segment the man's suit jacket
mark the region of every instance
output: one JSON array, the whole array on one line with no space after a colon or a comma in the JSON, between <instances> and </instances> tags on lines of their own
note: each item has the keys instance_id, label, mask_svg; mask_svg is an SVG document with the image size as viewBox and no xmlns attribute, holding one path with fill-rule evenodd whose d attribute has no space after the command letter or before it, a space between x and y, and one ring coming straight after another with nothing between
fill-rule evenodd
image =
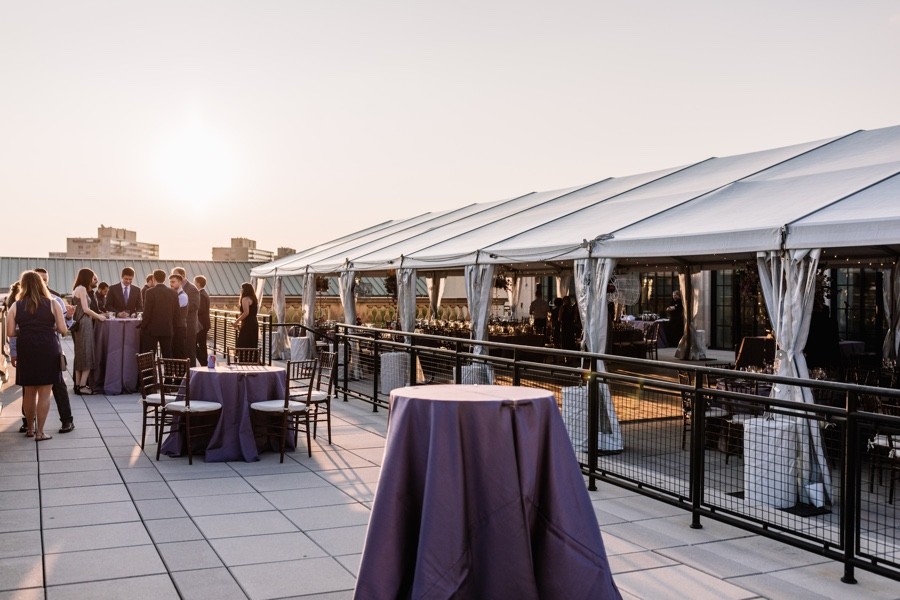
<instances>
[{"instance_id":1,"label":"man's suit jacket","mask_svg":"<svg viewBox=\"0 0 900 600\"><path fill-rule=\"evenodd\" d=\"M158 337L173 337L173 326L178 309L179 311L177 292L166 285L159 284L146 291L146 302L143 309L143 317L141 323L141 329L147 334Z\"/></svg>"},{"instance_id":2,"label":"man's suit jacket","mask_svg":"<svg viewBox=\"0 0 900 600\"><path fill-rule=\"evenodd\" d=\"M195 336L200 327L198 313L200 306L200 294L198 288L191 282L185 279L182 286L188 297L187 318L187 328L189 333Z\"/></svg>"},{"instance_id":3,"label":"man's suit jacket","mask_svg":"<svg viewBox=\"0 0 900 600\"><path fill-rule=\"evenodd\" d=\"M200 325L200 329L197 331L207 331L211 329L210 312L210 298L208 293L205 288L200 290L199 289L200 299L200 307L198 313L198 317Z\"/></svg>"},{"instance_id":4,"label":"man's suit jacket","mask_svg":"<svg viewBox=\"0 0 900 600\"><path fill-rule=\"evenodd\" d=\"M121 312L135 313L143 310L143 305L141 289L133 284L129 286L129 294L128 303L125 302L123 286L121 282L110 285L106 299L106 310L118 313Z\"/></svg>"}]
</instances>

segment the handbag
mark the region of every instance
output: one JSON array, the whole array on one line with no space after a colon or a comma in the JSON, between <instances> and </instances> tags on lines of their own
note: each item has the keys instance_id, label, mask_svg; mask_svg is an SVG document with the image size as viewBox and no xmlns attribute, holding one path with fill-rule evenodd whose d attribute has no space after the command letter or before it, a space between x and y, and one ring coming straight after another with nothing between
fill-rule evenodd
<instances>
[{"instance_id":1,"label":"handbag","mask_svg":"<svg viewBox=\"0 0 900 600\"><path fill-rule=\"evenodd\" d=\"M73 317L73 324L69 327L69 331L73 333L80 330L80 324L81 319L84 315L84 313L80 305L76 307L76 311Z\"/></svg>"},{"instance_id":2,"label":"handbag","mask_svg":"<svg viewBox=\"0 0 900 600\"><path fill-rule=\"evenodd\" d=\"M57 336L58 343L59 349L59 368L61 372L65 372L67 369L67 359L65 354L63 351L60 338Z\"/></svg>"}]
</instances>

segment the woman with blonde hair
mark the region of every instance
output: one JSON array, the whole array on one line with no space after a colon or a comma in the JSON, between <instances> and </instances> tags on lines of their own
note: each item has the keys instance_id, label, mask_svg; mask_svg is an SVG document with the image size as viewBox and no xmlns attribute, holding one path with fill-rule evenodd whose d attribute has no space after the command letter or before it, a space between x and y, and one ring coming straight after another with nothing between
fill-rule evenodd
<instances>
[{"instance_id":1,"label":"woman with blonde hair","mask_svg":"<svg viewBox=\"0 0 900 600\"><path fill-rule=\"evenodd\" d=\"M49 410L49 401L52 385L60 379L60 356L61 349L56 333L66 334L67 330L63 312L58 303L52 300L49 292L40 275L33 271L25 271L20 278L20 289L15 303L10 307L7 322L7 337L17 339L17 357L10 360L16 369L16 384L23 387L23 411L26 421L26 436L41 441L52 438L44 432L44 426Z\"/></svg>"},{"instance_id":2,"label":"woman with blonde hair","mask_svg":"<svg viewBox=\"0 0 900 600\"><path fill-rule=\"evenodd\" d=\"M75 357L74 362L74 393L82 395L87 395L95 393L88 385L88 379L91 371L95 366L93 320L104 321L106 316L92 309L89 292L97 283L97 278L91 269L84 268L78 271L73 287L73 302L77 308L74 315L73 332Z\"/></svg>"}]
</instances>

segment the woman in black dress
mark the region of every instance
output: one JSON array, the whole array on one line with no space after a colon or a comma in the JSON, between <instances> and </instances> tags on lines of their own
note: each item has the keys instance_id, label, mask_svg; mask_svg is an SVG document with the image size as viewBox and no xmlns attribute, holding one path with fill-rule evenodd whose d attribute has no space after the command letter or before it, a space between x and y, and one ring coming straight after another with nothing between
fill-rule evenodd
<instances>
[{"instance_id":1,"label":"woman in black dress","mask_svg":"<svg viewBox=\"0 0 900 600\"><path fill-rule=\"evenodd\" d=\"M52 438L44 432L44 426L50 407L49 401L52 385L61 378L59 355L61 350L56 333L67 333L64 315L58 303L51 299L49 292L40 275L33 271L25 271L20 278L20 290L15 303L10 308L7 321L7 337L17 337L17 356L10 361L16 369L16 384L23 387L23 411L26 421L26 436L41 441Z\"/></svg>"},{"instance_id":2,"label":"woman in black dress","mask_svg":"<svg viewBox=\"0 0 900 600\"><path fill-rule=\"evenodd\" d=\"M234 321L234 327L239 330L236 343L236 347L241 348L258 348L258 323L257 319L258 303L253 286L247 282L241 283L241 293L239 301L241 310L241 315Z\"/></svg>"}]
</instances>

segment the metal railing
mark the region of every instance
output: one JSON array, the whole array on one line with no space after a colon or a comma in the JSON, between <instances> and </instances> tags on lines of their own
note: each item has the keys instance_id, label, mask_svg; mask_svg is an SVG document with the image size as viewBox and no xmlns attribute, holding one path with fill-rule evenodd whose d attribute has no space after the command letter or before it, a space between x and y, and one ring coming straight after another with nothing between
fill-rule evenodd
<instances>
[{"instance_id":1,"label":"metal railing","mask_svg":"<svg viewBox=\"0 0 900 600\"><path fill-rule=\"evenodd\" d=\"M691 511L691 527L701 528L701 517L716 519L844 563L844 582L854 582L854 568L861 568L900 581L900 490L895 504L891 491L900 473L900 417L876 413L875 403L900 403L899 390L745 373L727 369L523 346L341 325L330 340L340 357L338 395L370 403L374 411L388 406L390 390L399 386L444 383L490 383L544 388L554 393L578 458L593 490L598 478ZM772 386L807 388L823 403L803 404L768 397ZM896 435L897 452L883 445Z\"/></svg>"},{"instance_id":2,"label":"metal railing","mask_svg":"<svg viewBox=\"0 0 900 600\"><path fill-rule=\"evenodd\" d=\"M208 346L211 353L224 357L229 347L236 347L237 331L233 326L234 321L241 313L236 311L210 310L210 330L208 334ZM259 330L258 342L262 357L268 357L268 364L271 364L272 318L268 315L258 314L257 318Z\"/></svg>"}]
</instances>

